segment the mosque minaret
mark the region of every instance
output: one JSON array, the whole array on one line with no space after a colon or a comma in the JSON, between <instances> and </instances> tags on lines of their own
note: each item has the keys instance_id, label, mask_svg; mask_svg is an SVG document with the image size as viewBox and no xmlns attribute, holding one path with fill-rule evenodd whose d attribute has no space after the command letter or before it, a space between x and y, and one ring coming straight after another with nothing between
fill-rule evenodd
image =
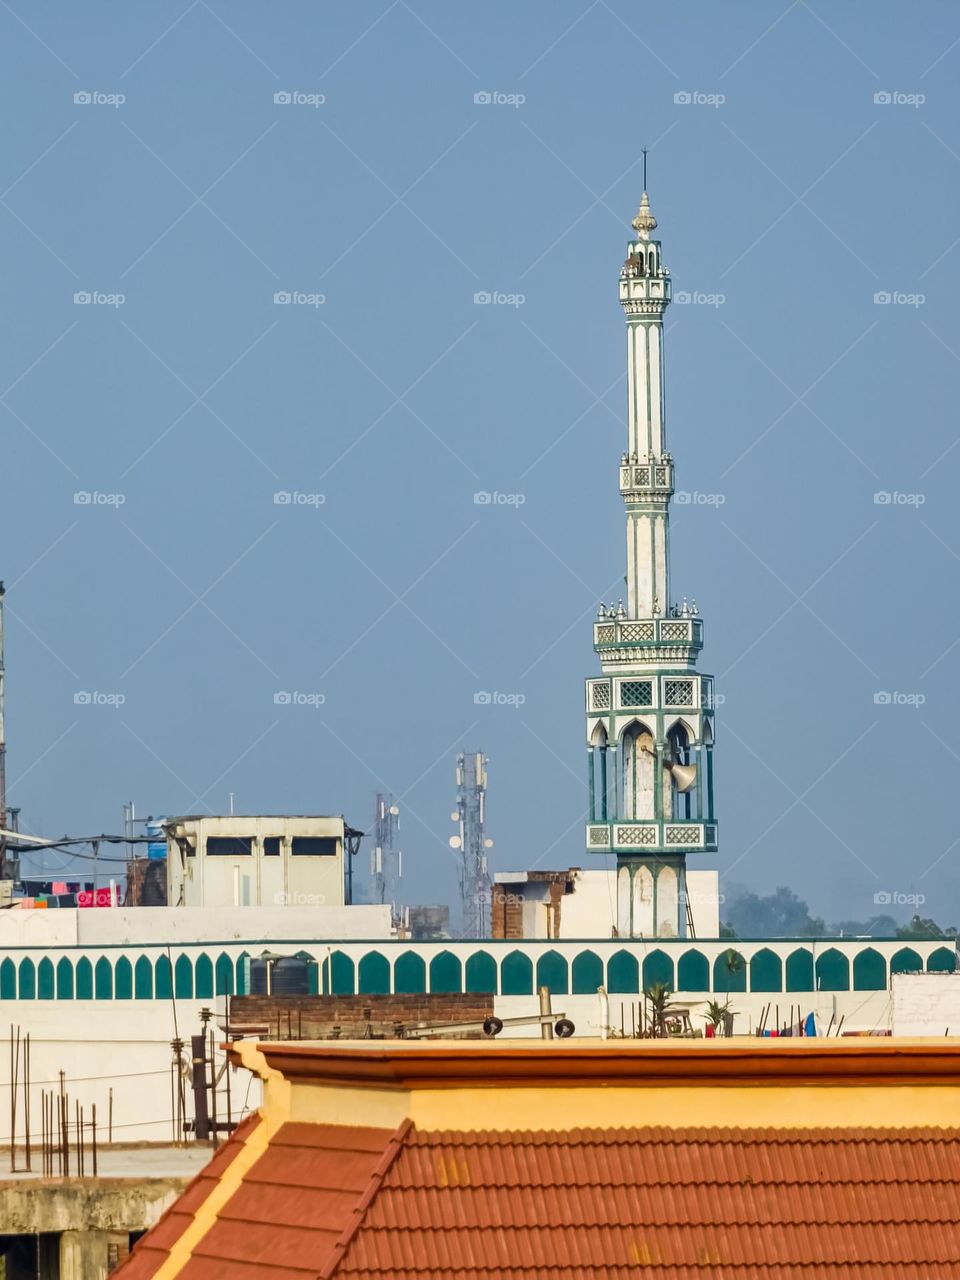
<instances>
[{"instance_id":1,"label":"mosque minaret","mask_svg":"<svg viewBox=\"0 0 960 1280\"><path fill-rule=\"evenodd\" d=\"M627 449L620 459L619 484L626 511L626 603L601 604L594 627L594 645L603 675L586 680L589 810L587 851L617 856L617 927L620 936L686 936L690 927L686 880L686 855L717 850L713 794L713 679L696 671L696 661L703 642L703 623L694 601L671 596L668 510L674 491L674 463L666 447L664 383L663 318L671 299L671 280L662 260L661 242L651 237L657 226L645 190L620 276L619 295L627 326Z\"/></svg>"}]
</instances>

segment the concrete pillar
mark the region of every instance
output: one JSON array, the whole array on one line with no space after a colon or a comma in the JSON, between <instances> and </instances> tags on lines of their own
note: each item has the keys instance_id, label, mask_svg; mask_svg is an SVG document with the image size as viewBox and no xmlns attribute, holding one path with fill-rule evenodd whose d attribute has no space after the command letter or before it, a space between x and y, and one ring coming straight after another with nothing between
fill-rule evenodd
<instances>
[{"instance_id":1,"label":"concrete pillar","mask_svg":"<svg viewBox=\"0 0 960 1280\"><path fill-rule=\"evenodd\" d=\"M109 1232L101 1230L90 1229L64 1231L60 1238L60 1280L106 1280L108 1273L108 1248Z\"/></svg>"}]
</instances>

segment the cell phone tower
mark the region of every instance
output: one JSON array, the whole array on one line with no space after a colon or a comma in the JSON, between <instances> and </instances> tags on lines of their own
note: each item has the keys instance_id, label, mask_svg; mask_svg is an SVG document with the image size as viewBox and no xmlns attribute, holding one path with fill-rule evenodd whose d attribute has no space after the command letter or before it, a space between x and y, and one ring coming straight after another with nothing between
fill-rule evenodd
<instances>
[{"instance_id":1,"label":"cell phone tower","mask_svg":"<svg viewBox=\"0 0 960 1280\"><path fill-rule=\"evenodd\" d=\"M460 852L461 870L462 938L484 938L489 936L491 895L486 851L493 846L493 840L485 836L485 799L487 784L487 758L480 752L458 754L456 770L457 792L457 808L450 818L459 825L459 834L450 837L450 846Z\"/></svg>"},{"instance_id":2,"label":"cell phone tower","mask_svg":"<svg viewBox=\"0 0 960 1280\"><path fill-rule=\"evenodd\" d=\"M373 900L375 904L390 904L395 917L398 913L397 900L400 880L402 873L402 853L397 847L397 838L399 830L399 809L390 794L378 793L376 799L374 834L374 846L371 852L371 868L373 883Z\"/></svg>"}]
</instances>

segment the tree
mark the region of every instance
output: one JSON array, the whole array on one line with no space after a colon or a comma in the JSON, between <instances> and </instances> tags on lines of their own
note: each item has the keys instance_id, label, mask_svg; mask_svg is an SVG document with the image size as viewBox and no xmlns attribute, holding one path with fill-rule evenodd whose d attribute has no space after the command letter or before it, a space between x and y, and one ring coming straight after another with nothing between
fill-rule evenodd
<instances>
[{"instance_id":1,"label":"tree","mask_svg":"<svg viewBox=\"0 0 960 1280\"><path fill-rule=\"evenodd\" d=\"M839 921L830 925L830 932L835 935L850 936L867 936L879 938L896 936L898 925L896 920L892 916L884 914L872 918L866 921L848 920Z\"/></svg>"},{"instance_id":2,"label":"tree","mask_svg":"<svg viewBox=\"0 0 960 1280\"><path fill-rule=\"evenodd\" d=\"M828 930L823 919L810 916L807 903L786 886L779 886L772 895L762 897L750 892L743 893L732 901L727 908L725 924L733 930L735 936L748 938L799 937L824 936Z\"/></svg>"},{"instance_id":3,"label":"tree","mask_svg":"<svg viewBox=\"0 0 960 1280\"><path fill-rule=\"evenodd\" d=\"M943 930L932 918L922 918L919 914L915 914L907 925L898 927L896 931L896 938L904 939L957 938L957 928L952 926Z\"/></svg>"},{"instance_id":4,"label":"tree","mask_svg":"<svg viewBox=\"0 0 960 1280\"><path fill-rule=\"evenodd\" d=\"M666 1036L666 1013L672 991L666 983L657 982L644 989L644 995L650 1006L650 1024L655 1038L662 1038Z\"/></svg>"}]
</instances>

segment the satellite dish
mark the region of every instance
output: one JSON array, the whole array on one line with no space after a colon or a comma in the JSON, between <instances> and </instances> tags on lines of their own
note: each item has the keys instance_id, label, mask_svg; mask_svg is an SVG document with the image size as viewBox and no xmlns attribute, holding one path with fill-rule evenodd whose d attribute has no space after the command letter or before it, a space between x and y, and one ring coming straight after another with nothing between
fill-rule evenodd
<instances>
[{"instance_id":1,"label":"satellite dish","mask_svg":"<svg viewBox=\"0 0 960 1280\"><path fill-rule=\"evenodd\" d=\"M483 840L483 846L486 848L490 848L494 847L494 843L493 839L488 837Z\"/></svg>"},{"instance_id":2,"label":"satellite dish","mask_svg":"<svg viewBox=\"0 0 960 1280\"><path fill-rule=\"evenodd\" d=\"M461 839L459 835L455 835L450 837L448 842L450 847L454 849L459 849L461 846Z\"/></svg>"},{"instance_id":3,"label":"satellite dish","mask_svg":"<svg viewBox=\"0 0 960 1280\"><path fill-rule=\"evenodd\" d=\"M397 805L391 806L389 811L391 815L395 816L399 816L399 809Z\"/></svg>"},{"instance_id":4,"label":"satellite dish","mask_svg":"<svg viewBox=\"0 0 960 1280\"><path fill-rule=\"evenodd\" d=\"M458 811L453 811L450 816L451 821L458 822L460 816Z\"/></svg>"}]
</instances>

